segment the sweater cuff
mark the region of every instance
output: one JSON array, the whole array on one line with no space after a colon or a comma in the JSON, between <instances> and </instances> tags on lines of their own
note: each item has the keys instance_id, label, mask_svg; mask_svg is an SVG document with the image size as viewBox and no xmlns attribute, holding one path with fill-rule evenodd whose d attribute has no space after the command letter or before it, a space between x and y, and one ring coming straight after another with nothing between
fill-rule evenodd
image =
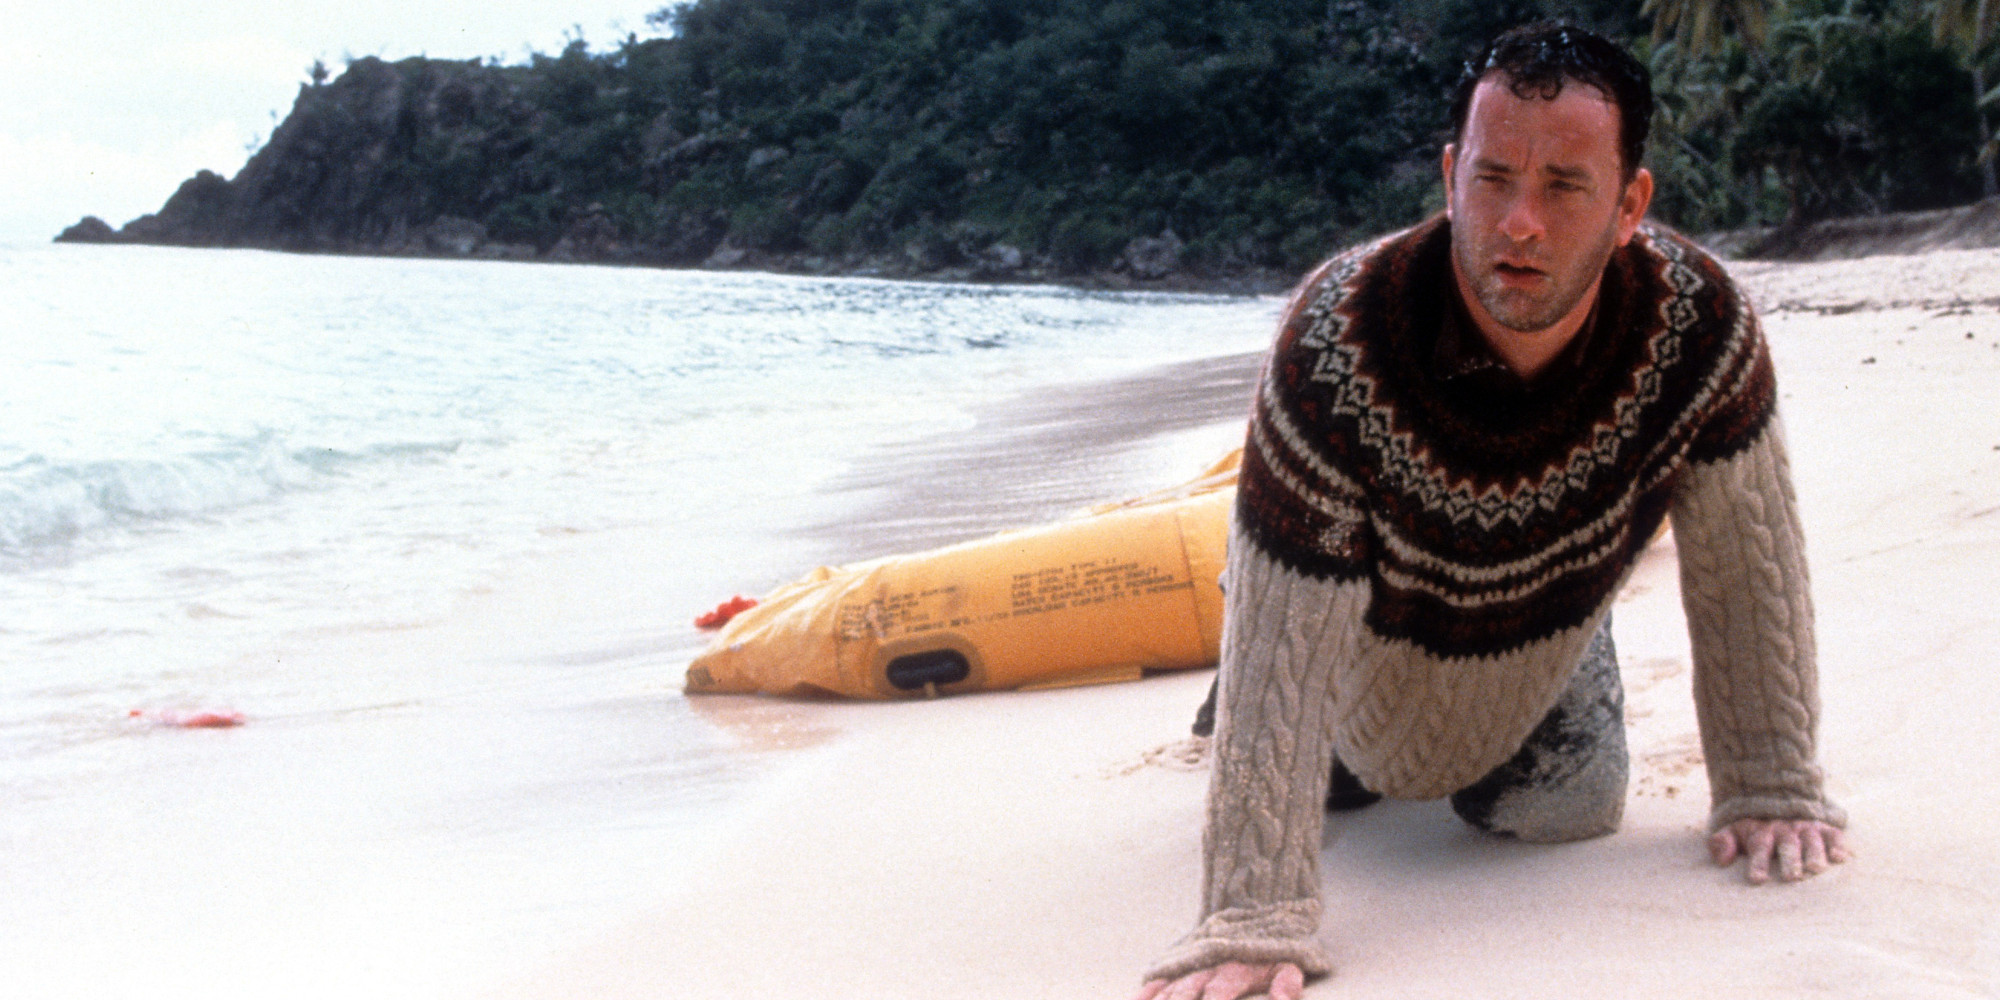
<instances>
[{"instance_id":1,"label":"sweater cuff","mask_svg":"<svg viewBox=\"0 0 2000 1000\"><path fill-rule=\"evenodd\" d=\"M1233 961L1249 964L1294 963L1309 977L1325 976L1334 970L1328 955L1315 936L1322 905L1316 900L1296 900L1267 907L1221 910L1208 917L1146 972L1143 982L1159 979L1175 980L1187 974Z\"/></svg>"},{"instance_id":2,"label":"sweater cuff","mask_svg":"<svg viewBox=\"0 0 2000 1000\"><path fill-rule=\"evenodd\" d=\"M1746 819L1779 820L1816 820L1837 828L1846 828L1848 815L1841 807L1824 798L1815 801L1773 796L1739 795L1714 803L1707 830L1714 833L1738 821Z\"/></svg>"}]
</instances>

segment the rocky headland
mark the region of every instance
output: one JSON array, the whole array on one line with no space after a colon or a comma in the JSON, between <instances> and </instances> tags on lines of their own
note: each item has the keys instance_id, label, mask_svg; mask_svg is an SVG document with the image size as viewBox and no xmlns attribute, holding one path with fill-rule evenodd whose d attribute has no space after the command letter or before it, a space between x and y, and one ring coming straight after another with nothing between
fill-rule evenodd
<instances>
[{"instance_id":1,"label":"rocky headland","mask_svg":"<svg viewBox=\"0 0 2000 1000\"><path fill-rule=\"evenodd\" d=\"M635 214L628 203L614 209L547 163L546 147L561 144L575 128L533 94L534 79L518 67L423 59L390 62L364 57L332 82L302 86L290 113L233 179L205 169L183 183L159 210L117 227L90 215L55 237L60 242L252 248L297 252L635 265L1000 282L1063 282L1093 287L1254 292L1278 291L1296 276L1290 269L1243 260L1195 263L1172 227L1128 238L1096 259L1066 260L1058 249L1014 242L996 227L963 220L921 227L886 246L815 248L799 240L769 240L741 230L741 191L702 206L679 199ZM634 190L643 195L671 189L675 178L710 170L755 177L791 157L783 145L759 145L746 130L719 129L687 135L663 112L636 131ZM830 182L822 169L786 209L801 212Z\"/></svg>"}]
</instances>

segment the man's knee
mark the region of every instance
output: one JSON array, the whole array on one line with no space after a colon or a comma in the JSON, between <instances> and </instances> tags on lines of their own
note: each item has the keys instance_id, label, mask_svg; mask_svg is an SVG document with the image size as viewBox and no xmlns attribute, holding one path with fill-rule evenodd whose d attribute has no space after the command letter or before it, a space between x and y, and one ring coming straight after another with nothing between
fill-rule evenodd
<instances>
[{"instance_id":1,"label":"man's knee","mask_svg":"<svg viewBox=\"0 0 2000 1000\"><path fill-rule=\"evenodd\" d=\"M1615 832L1621 822L1626 792L1626 770L1622 752L1616 761L1599 758L1558 786L1521 783L1489 785L1483 781L1451 795L1451 807L1469 824L1491 833L1515 837L1530 843L1560 843L1592 838Z\"/></svg>"},{"instance_id":2,"label":"man's knee","mask_svg":"<svg viewBox=\"0 0 2000 1000\"><path fill-rule=\"evenodd\" d=\"M1582 659L1575 679L1512 760L1451 797L1452 807L1465 821L1480 829L1538 843L1568 842L1615 832L1622 818L1628 775L1622 688L1607 619Z\"/></svg>"}]
</instances>

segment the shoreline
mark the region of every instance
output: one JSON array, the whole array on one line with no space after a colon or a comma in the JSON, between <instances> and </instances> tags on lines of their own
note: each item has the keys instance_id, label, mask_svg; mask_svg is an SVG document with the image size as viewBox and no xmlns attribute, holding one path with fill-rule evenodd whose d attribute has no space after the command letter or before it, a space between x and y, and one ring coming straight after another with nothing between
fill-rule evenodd
<instances>
[{"instance_id":1,"label":"shoreline","mask_svg":"<svg viewBox=\"0 0 2000 1000\"><path fill-rule=\"evenodd\" d=\"M1135 275L1126 267L1103 268L1078 274L1057 272L1040 265L997 267L989 262L940 267L923 265L889 253L854 259L835 259L808 253L774 254L736 250L700 263L667 261L628 248L558 245L545 251L532 246L467 239L445 219L433 225L446 230L435 236L419 231L399 245L312 245L283 241L174 240L135 238L93 216L87 216L52 239L56 243L254 250L313 255L594 265L710 272L756 272L802 277L858 278L939 283L1044 286L1090 291L1266 296L1287 294L1307 269L1243 267L1220 273L1174 266L1150 277ZM1731 264L1810 263L2000 247L2000 196L1942 209L1829 219L1792 226L1763 226L1694 235L1694 240Z\"/></svg>"},{"instance_id":2,"label":"shoreline","mask_svg":"<svg viewBox=\"0 0 2000 1000\"><path fill-rule=\"evenodd\" d=\"M717 273L764 273L797 277L874 279L933 283L1066 288L1092 292L1149 292L1250 297L1285 294L1304 272L1270 268L1250 268L1218 274L1175 269L1155 278L1137 277L1122 269L1101 269L1076 275L1034 266L998 270L968 266L925 268L908 265L891 255L836 261L808 254L744 254L726 263L678 263L625 252L610 253L541 251L525 246L485 244L462 251L425 246L305 246L281 242L187 241L133 239L104 226L104 235L69 235L85 224L80 222L49 242L58 244L169 247L185 249L252 250L301 255L580 265Z\"/></svg>"},{"instance_id":3,"label":"shoreline","mask_svg":"<svg viewBox=\"0 0 2000 1000\"><path fill-rule=\"evenodd\" d=\"M798 535L826 544L842 562L931 548L1053 520L1093 504L1117 501L1190 478L1212 461L1241 445L1262 354L1253 351L1160 365L1124 377L1047 387L972 410L973 426L877 448L827 485L828 492L857 495L860 505L839 516L799 528Z\"/></svg>"},{"instance_id":4,"label":"shoreline","mask_svg":"<svg viewBox=\"0 0 2000 1000\"><path fill-rule=\"evenodd\" d=\"M1040 692L984 692L926 702L874 703L711 694L686 698L688 709L749 748L779 750L778 779L738 810L697 873L664 909L623 923L603 938L488 996L660 995L781 995L795 988L851 995L901 996L915 982L966 979L968 966L985 965L996 979L975 996L1022 997L1004 968L1016 955L1010 946L970 955L960 947L962 934L997 944L1027 925L1057 921L1084 947L1094 947L1091 912L1062 905L1069 876L1039 880L1035 891L982 911L975 926L937 924L924 915L953 909L956 885L981 882L991 828L975 832L958 825L972 815L998 825L1017 864L1041 867L1057 857L1088 858L1091 844L1109 839L1179 868L1188 862L1185 843L1140 841L1123 819L1149 801L1177 802L1197 812L1203 775L1179 757L1150 754L1159 718L1177 718L1181 736L1205 694L1212 669L1155 675L1145 681ZM1150 367L1130 375L1040 387L972 410L973 426L880 447L823 488L838 514L792 533L834 562L912 551L1045 521L1087 506L1172 486L1239 445L1261 354L1237 352ZM629 951L648 948L656 936L692 961L710 950L733 959L690 970L665 957L634 970ZM804 949L758 971L742 949L790 936ZM871 936L880 929L880 954L910 958L926 972L846 952L853 932ZM1133 885L1168 915L1184 904L1171 884ZM842 889L855 874L899 887L869 902ZM862 907L840 931L818 927L819 905ZM1058 721L1073 712L1099 720L1124 719L1116 751L1105 751L1106 726ZM1048 816L1050 784L1086 791L1054 805L1063 815ZM1095 794L1115 779L1128 805L1110 809ZM1165 930L1142 924L1128 929L1133 947ZM1174 415L1158 420L1142 404L1170 400ZM665 978L620 980L652 969ZM826 804L869 802L858 812Z\"/></svg>"}]
</instances>

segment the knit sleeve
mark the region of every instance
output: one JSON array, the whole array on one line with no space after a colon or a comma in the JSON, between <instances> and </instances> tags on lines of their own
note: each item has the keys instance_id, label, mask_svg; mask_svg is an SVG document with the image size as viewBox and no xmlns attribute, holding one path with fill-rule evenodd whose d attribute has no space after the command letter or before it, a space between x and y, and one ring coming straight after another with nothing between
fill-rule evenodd
<instances>
[{"instance_id":1,"label":"knit sleeve","mask_svg":"<svg viewBox=\"0 0 2000 1000\"><path fill-rule=\"evenodd\" d=\"M1815 757L1819 708L1813 616L1803 542L1781 425L1773 414L1750 442L1723 459L1691 463L1676 495L1672 516L1679 554L1682 592L1694 660L1694 694L1712 796L1711 831L1745 818L1818 820L1844 826L1846 814L1824 796L1822 773Z\"/></svg>"},{"instance_id":2,"label":"knit sleeve","mask_svg":"<svg viewBox=\"0 0 2000 1000\"><path fill-rule=\"evenodd\" d=\"M1318 862L1332 744L1331 665L1352 652L1365 601L1365 582L1342 583L1300 575L1267 556L1238 529L1231 537L1215 749L1205 828L1203 908L1200 923L1149 970L1147 978L1172 978L1229 961L1252 963L1293 962L1311 976L1331 972L1331 962L1316 937L1321 909Z\"/></svg>"}]
</instances>

